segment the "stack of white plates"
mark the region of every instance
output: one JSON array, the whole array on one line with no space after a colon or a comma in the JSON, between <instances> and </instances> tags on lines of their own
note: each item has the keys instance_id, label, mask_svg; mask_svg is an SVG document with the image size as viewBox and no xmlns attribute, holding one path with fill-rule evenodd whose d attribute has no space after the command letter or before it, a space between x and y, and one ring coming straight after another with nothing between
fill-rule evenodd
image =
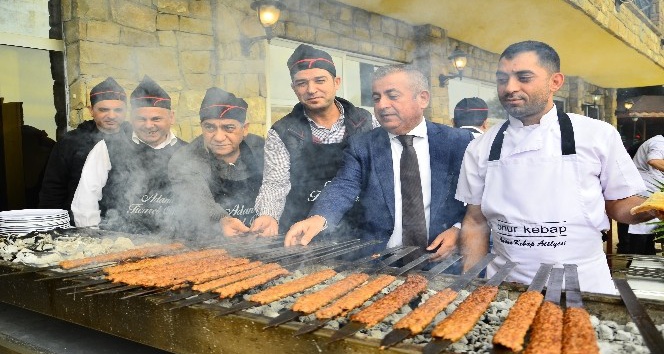
<instances>
[{"instance_id":1,"label":"stack of white plates","mask_svg":"<svg viewBox=\"0 0 664 354\"><path fill-rule=\"evenodd\" d=\"M8 234L23 235L35 231L48 231L57 228L70 228L70 219L67 211L60 209L24 209L22 210L13 210L0 212L0 234L10 235Z\"/></svg>"}]
</instances>

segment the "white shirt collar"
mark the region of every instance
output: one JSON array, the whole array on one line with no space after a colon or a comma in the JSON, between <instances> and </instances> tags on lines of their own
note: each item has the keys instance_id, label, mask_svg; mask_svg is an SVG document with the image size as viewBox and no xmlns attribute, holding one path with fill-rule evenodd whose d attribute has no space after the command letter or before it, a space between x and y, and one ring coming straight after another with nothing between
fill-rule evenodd
<instances>
[{"instance_id":1,"label":"white shirt collar","mask_svg":"<svg viewBox=\"0 0 664 354\"><path fill-rule=\"evenodd\" d=\"M412 135L417 137L426 138L427 136L427 132L426 119L422 118L421 122L418 125L405 135ZM388 132L388 135L390 139L394 138L398 135Z\"/></svg>"},{"instance_id":2,"label":"white shirt collar","mask_svg":"<svg viewBox=\"0 0 664 354\"><path fill-rule=\"evenodd\" d=\"M172 130L170 130L168 135L164 142L161 143L155 147L151 147L154 149L161 149L169 145L171 146L176 144L178 139L175 135ZM136 132L132 132L132 141L137 144L143 143L149 146L151 146L137 137Z\"/></svg>"},{"instance_id":3,"label":"white shirt collar","mask_svg":"<svg viewBox=\"0 0 664 354\"><path fill-rule=\"evenodd\" d=\"M541 118L540 123L532 126L536 126L540 125L543 126L551 124L553 122L557 121L557 109L555 103L551 109ZM518 119L513 117L510 114L509 119L510 123L509 123L511 127L516 128L524 128L522 121Z\"/></svg>"}]
</instances>

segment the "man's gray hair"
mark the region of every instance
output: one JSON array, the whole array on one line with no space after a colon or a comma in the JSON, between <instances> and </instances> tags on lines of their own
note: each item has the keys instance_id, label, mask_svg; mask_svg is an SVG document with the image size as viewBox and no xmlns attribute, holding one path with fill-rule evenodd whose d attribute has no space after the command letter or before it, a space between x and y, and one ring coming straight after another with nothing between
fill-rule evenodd
<instances>
[{"instance_id":1,"label":"man's gray hair","mask_svg":"<svg viewBox=\"0 0 664 354\"><path fill-rule=\"evenodd\" d=\"M400 64L395 64L379 67L373 72L372 80L374 82L394 73L405 72L410 80L410 87L415 94L429 90L429 82L425 75L416 67L412 65Z\"/></svg>"}]
</instances>

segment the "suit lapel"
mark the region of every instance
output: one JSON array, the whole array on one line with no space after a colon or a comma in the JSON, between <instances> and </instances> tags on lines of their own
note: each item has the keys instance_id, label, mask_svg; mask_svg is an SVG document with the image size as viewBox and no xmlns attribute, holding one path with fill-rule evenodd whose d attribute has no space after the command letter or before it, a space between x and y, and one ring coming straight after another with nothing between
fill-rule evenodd
<instances>
[{"instance_id":1,"label":"suit lapel","mask_svg":"<svg viewBox=\"0 0 664 354\"><path fill-rule=\"evenodd\" d=\"M371 147L370 156L375 159L375 171L382 189L386 204L391 214L392 219L394 219L395 208L394 203L394 174L392 162L392 153L388 134L383 128L376 128L380 130L378 133L378 137L372 141Z\"/></svg>"},{"instance_id":2,"label":"suit lapel","mask_svg":"<svg viewBox=\"0 0 664 354\"><path fill-rule=\"evenodd\" d=\"M440 209L444 204L445 200L443 200L444 196L449 188L449 178L447 178L449 167L449 148L445 148L448 139L446 131L442 129L438 126L427 121L427 131L429 143L431 174L431 194L430 217L433 221L441 213ZM434 237L438 235L430 235L430 237Z\"/></svg>"}]
</instances>

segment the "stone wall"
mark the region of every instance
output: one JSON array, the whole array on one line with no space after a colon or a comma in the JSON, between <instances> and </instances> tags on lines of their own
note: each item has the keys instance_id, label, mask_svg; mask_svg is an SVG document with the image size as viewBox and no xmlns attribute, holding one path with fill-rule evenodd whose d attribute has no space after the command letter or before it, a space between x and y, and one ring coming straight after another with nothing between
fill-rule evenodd
<instances>
[{"instance_id":1,"label":"stone wall","mask_svg":"<svg viewBox=\"0 0 664 354\"><path fill-rule=\"evenodd\" d=\"M250 131L264 136L266 132L267 98L267 42L250 40L265 34L250 6L252 0L62 0L62 14L65 36L70 109L69 125L73 127L90 117L87 108L90 89L108 76L113 76L129 94L144 75L152 76L171 96L176 117L175 131L182 139L189 140L200 134L198 110L206 89L214 84L248 101ZM448 37L444 29L429 25L413 26L399 20L372 13L330 0L282 0L287 7L274 30L275 36L288 40L309 43L368 56L415 64L424 71L431 81L432 100L426 115L434 121L451 124L448 106L448 88L438 86L438 75L456 73L448 57L457 45L469 55L464 77L494 83L498 55ZM566 98L571 96L567 84L558 95ZM271 122L282 117L285 112L272 112ZM283 83L284 89L289 90L288 83Z\"/></svg>"},{"instance_id":2,"label":"stone wall","mask_svg":"<svg viewBox=\"0 0 664 354\"><path fill-rule=\"evenodd\" d=\"M214 64L213 31L210 0L62 0L62 16L65 34L70 109L69 124L75 126L85 119L90 119L88 110L90 89L108 76L114 77L123 87L129 95L144 75L150 76L170 94L177 120L174 129L178 135L188 140L199 133L198 122L198 109L205 90L215 82L216 73Z\"/></svg>"},{"instance_id":3,"label":"stone wall","mask_svg":"<svg viewBox=\"0 0 664 354\"><path fill-rule=\"evenodd\" d=\"M206 88L215 85L244 98L249 104L250 132L265 136L267 84L265 41L251 42L250 38L260 37L264 32L250 6L250 0L62 0L65 35L70 106L69 124L73 127L90 117L87 108L90 88L111 75L130 93L143 75L148 74L167 90L172 98L177 121L174 131L188 141L200 134L198 109ZM328 0L283 0L287 7L273 33L282 38L400 62L413 63L422 69L430 78L432 89L432 102L426 115L435 121L451 124L449 117L447 87L438 87L438 75L455 72L447 56L458 45L469 54L469 63L464 76L492 83L497 55L448 38L443 29L430 26L414 27L401 21ZM283 116L284 112L273 112L272 122Z\"/></svg>"},{"instance_id":4,"label":"stone wall","mask_svg":"<svg viewBox=\"0 0 664 354\"><path fill-rule=\"evenodd\" d=\"M629 44L655 62L664 67L664 53L661 49L661 37L664 32L664 24L660 20L662 13L660 5L661 0L657 0L653 1L655 8L654 10L657 18L649 17L641 12L636 5L627 2L621 5L618 12L615 11L615 0L590 1L586 0L564 0L578 8L592 18L599 24L615 35L618 38Z\"/></svg>"}]
</instances>

